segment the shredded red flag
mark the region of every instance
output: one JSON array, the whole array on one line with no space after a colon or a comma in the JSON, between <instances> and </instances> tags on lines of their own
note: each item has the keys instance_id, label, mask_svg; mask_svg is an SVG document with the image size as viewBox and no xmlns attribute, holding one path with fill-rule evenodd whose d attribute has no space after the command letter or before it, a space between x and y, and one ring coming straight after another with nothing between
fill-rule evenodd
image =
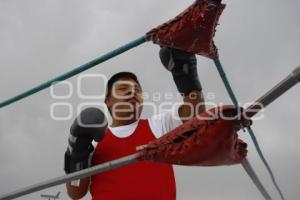
<instances>
[{"instance_id":1,"label":"shredded red flag","mask_svg":"<svg viewBox=\"0 0 300 200\"><path fill-rule=\"evenodd\" d=\"M145 145L141 151L141 160L145 160L173 164L195 166L211 166L230 165L239 163L247 156L247 144L238 138L237 131L241 129L241 124L248 124L249 120L241 119L236 118L237 114L235 114L237 110L234 106L225 106L212 109L201 115L192 119L156 140L152 141ZM224 116L228 116L225 119Z\"/></svg>"},{"instance_id":2,"label":"shredded red flag","mask_svg":"<svg viewBox=\"0 0 300 200\"><path fill-rule=\"evenodd\" d=\"M225 6L224 4L221 4L221 0L196 0L192 5L176 17L169 21L148 32L146 35L147 40L150 40L159 45L183 50L200 55L211 58L217 58L218 56L217 49L213 41L214 36L216 27L220 16Z\"/></svg>"}]
</instances>

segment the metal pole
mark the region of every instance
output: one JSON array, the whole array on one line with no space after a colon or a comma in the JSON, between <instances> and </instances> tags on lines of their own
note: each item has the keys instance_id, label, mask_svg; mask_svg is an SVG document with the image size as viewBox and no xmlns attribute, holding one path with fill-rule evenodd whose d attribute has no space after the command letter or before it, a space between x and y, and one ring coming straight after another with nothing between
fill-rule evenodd
<instances>
[{"instance_id":1,"label":"metal pole","mask_svg":"<svg viewBox=\"0 0 300 200\"><path fill-rule=\"evenodd\" d=\"M82 170L69 174L49 180L30 186L26 187L4 195L0 196L0 200L8 200L12 199L32 193L38 191L54 186L65 183L65 182L91 176L101 172L104 172L113 169L121 167L125 165L133 164L134 163L138 161L137 158L139 157L139 153L135 153L135 154L130 155L113 161L107 162L103 164L97 165L93 167Z\"/></svg>"},{"instance_id":2,"label":"metal pole","mask_svg":"<svg viewBox=\"0 0 300 200\"><path fill-rule=\"evenodd\" d=\"M145 36L143 36L120 47L101 56L93 60L74 69L61 75L56 77L41 84L33 88L1 102L0 103L0 108L4 107L15 102L34 94L42 90L47 88L56 83L67 79L78 74L95 66L121 54L141 44L146 42L146 40Z\"/></svg>"},{"instance_id":3,"label":"metal pole","mask_svg":"<svg viewBox=\"0 0 300 200\"><path fill-rule=\"evenodd\" d=\"M297 68L293 70L293 72L284 79L270 90L261 97L255 101L255 103L248 107L243 115L250 118L259 112L259 111L267 106L287 91L294 86L299 82L300 82L300 66L297 67Z\"/></svg>"},{"instance_id":4,"label":"metal pole","mask_svg":"<svg viewBox=\"0 0 300 200\"><path fill-rule=\"evenodd\" d=\"M256 101L252 106L249 106L243 114L244 117L250 118L272 102L300 81L300 66L298 66L291 74L263 96ZM272 171L261 151L255 136L250 126L247 129L253 141L257 151L260 157L267 169L271 177L273 183L280 195L281 199L285 199L276 181ZM220 60L216 58L214 62L226 88L230 97L232 100L235 106L239 106L236 98L224 71ZM255 172L248 161L248 163L242 163L243 167L248 166L246 171L249 176L258 187L258 181L261 188L258 188L264 197L266 197L265 194L266 190L264 189L257 176Z\"/></svg>"},{"instance_id":5,"label":"metal pole","mask_svg":"<svg viewBox=\"0 0 300 200\"><path fill-rule=\"evenodd\" d=\"M251 179L261 193L264 197L267 200L272 200L272 199L264 187L255 173L254 170L247 159L244 159L241 164L242 164L243 167L247 173L251 178Z\"/></svg>"},{"instance_id":6,"label":"metal pole","mask_svg":"<svg viewBox=\"0 0 300 200\"><path fill-rule=\"evenodd\" d=\"M250 118L252 117L259 112L259 111L267 106L287 91L298 83L300 82L300 66L297 67L297 68L293 70L293 72L284 79L270 90L257 100L252 105L247 108L243 114L244 119L245 118ZM249 160L242 161L242 165L250 177L261 193L267 200L271 198L265 189L256 175L255 172L248 161ZM271 178L275 186L281 197L281 199L285 199L278 185L275 180L275 178L267 162L262 155L262 153L259 148L258 150L258 154L259 153L262 159L262 160L270 173ZM256 138L252 138L256 146L257 144Z\"/></svg>"}]
</instances>

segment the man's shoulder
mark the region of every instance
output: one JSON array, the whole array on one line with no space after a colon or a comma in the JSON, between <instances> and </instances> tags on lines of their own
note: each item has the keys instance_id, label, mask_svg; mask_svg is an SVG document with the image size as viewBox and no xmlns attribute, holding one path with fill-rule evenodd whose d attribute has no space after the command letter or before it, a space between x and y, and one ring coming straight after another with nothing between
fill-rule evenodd
<instances>
[{"instance_id":1,"label":"man's shoulder","mask_svg":"<svg viewBox=\"0 0 300 200\"><path fill-rule=\"evenodd\" d=\"M152 116L148 118L147 119L149 123L149 125L153 133L158 137L159 137L168 132L174 129L180 125L182 124L182 122L177 112L167 111L168 112L163 112Z\"/></svg>"}]
</instances>

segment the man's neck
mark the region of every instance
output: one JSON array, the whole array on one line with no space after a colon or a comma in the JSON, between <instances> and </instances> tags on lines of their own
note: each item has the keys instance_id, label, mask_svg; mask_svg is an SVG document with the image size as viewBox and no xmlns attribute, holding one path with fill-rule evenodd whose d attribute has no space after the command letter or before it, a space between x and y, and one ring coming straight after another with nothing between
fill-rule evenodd
<instances>
[{"instance_id":1,"label":"man's neck","mask_svg":"<svg viewBox=\"0 0 300 200\"><path fill-rule=\"evenodd\" d=\"M133 119L127 120L119 120L113 119L112 122L111 127L115 127L127 125L131 124L137 121L139 119L134 118Z\"/></svg>"}]
</instances>

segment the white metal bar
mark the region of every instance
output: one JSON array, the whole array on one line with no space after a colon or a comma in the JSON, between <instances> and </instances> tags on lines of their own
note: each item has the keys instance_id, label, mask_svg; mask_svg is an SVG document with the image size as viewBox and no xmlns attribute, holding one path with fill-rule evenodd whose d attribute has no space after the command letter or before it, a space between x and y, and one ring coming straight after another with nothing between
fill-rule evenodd
<instances>
[{"instance_id":1,"label":"white metal bar","mask_svg":"<svg viewBox=\"0 0 300 200\"><path fill-rule=\"evenodd\" d=\"M260 181L251 165L247 159L243 160L241 164L242 164L243 167L253 182L264 197L267 200L272 200L271 196L269 195L267 191L264 187Z\"/></svg>"},{"instance_id":2,"label":"white metal bar","mask_svg":"<svg viewBox=\"0 0 300 200\"><path fill-rule=\"evenodd\" d=\"M38 191L54 186L62 184L68 181L75 180L82 178L91 176L101 172L104 172L113 169L117 168L137 162L137 158L139 157L139 153L134 154L112 161L108 162L98 165L92 167L59 177L49 180L33 185L20 189L4 195L0 196L0 200L8 200L12 199L32 193Z\"/></svg>"}]
</instances>

